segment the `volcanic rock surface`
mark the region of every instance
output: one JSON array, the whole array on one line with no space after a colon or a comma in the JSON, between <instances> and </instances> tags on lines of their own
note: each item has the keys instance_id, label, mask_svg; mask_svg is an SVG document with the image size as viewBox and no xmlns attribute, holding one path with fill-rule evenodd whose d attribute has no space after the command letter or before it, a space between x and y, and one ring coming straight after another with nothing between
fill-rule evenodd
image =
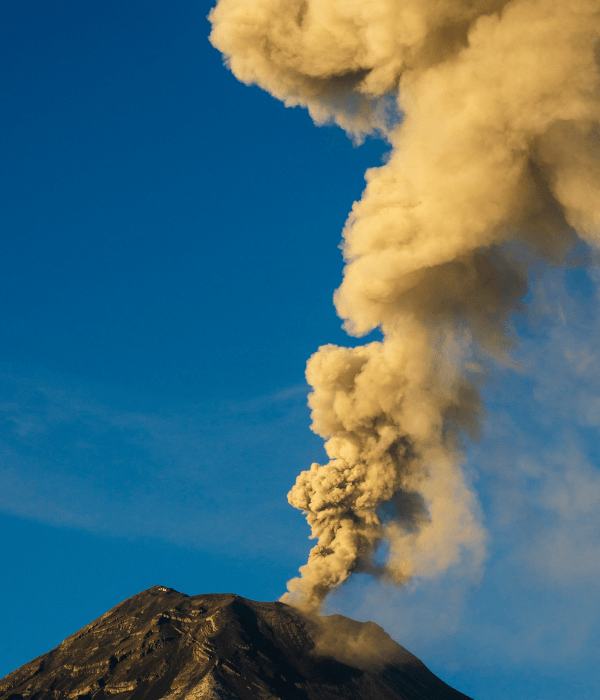
<instances>
[{"instance_id":1,"label":"volcanic rock surface","mask_svg":"<svg viewBox=\"0 0 600 700\"><path fill-rule=\"evenodd\" d=\"M466 696L450 688L374 623L360 623L338 615L309 619L286 604L254 602L232 594L188 595L157 585L126 600L48 652L10 674L0 682L0 700L100 700L115 696L115 700L340 700L469 700Z\"/></svg>"}]
</instances>

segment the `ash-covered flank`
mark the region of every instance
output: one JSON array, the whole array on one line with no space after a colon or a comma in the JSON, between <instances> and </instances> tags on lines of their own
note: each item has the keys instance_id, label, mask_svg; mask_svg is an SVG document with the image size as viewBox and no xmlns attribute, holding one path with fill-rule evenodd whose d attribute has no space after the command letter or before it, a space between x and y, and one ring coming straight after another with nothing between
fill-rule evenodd
<instances>
[{"instance_id":1,"label":"ash-covered flank","mask_svg":"<svg viewBox=\"0 0 600 700\"><path fill-rule=\"evenodd\" d=\"M119 700L331 700L342 698L368 700L468 700L466 696L450 688L374 623L360 623L341 616L306 618L294 608L279 602L269 603L254 602L229 593L191 596L157 585L122 602L51 651L16 670L0 682L0 700L101 700L112 696Z\"/></svg>"}]
</instances>

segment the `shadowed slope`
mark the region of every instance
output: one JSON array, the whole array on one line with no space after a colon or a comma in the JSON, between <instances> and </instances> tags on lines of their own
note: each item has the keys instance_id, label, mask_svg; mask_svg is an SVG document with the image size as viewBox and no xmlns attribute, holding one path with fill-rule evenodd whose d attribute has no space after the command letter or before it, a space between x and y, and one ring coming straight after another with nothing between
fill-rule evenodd
<instances>
[{"instance_id":1,"label":"shadowed slope","mask_svg":"<svg viewBox=\"0 0 600 700\"><path fill-rule=\"evenodd\" d=\"M308 619L295 609L280 602L268 603L253 602L232 594L211 594L191 597L158 585L126 600L46 653L0 680L0 700L101 700L116 695L121 700L334 700L344 698L365 700L469 700L442 682L417 659L373 623L360 623L341 616Z\"/></svg>"}]
</instances>

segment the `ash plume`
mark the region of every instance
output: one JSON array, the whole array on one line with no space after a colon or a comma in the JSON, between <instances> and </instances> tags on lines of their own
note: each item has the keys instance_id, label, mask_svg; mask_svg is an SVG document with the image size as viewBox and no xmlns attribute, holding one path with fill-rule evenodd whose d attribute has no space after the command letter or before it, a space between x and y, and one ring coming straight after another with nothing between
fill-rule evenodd
<instances>
[{"instance_id":1,"label":"ash plume","mask_svg":"<svg viewBox=\"0 0 600 700\"><path fill-rule=\"evenodd\" d=\"M220 0L210 15L213 42L238 80L259 85L289 106L304 105L318 124L335 122L359 142L366 134L380 134L392 144L388 162L366 172L366 189L350 214L344 230L345 279L335 295L335 305L348 333L360 337L379 327L384 340L349 349L326 344L308 360L307 370L314 431L324 438L330 462L301 473L287 499L305 513L317 542L299 578L291 579L284 601L317 610L328 593L355 572L368 572L402 585L414 576L431 577L466 559L476 566L485 558L485 532L477 517L478 503L461 470L461 439L465 433L476 437L483 414L478 388L490 360L510 362L510 316L521 307L527 288L530 259L560 265L580 242L596 245L600 236L600 77L597 58L600 34L600 0Z\"/></svg>"}]
</instances>

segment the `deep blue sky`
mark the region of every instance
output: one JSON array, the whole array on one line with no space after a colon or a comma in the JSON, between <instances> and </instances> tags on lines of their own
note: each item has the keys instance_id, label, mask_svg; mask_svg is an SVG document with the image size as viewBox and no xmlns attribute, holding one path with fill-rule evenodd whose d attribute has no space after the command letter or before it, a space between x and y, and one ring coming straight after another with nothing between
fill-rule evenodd
<instances>
[{"instance_id":1,"label":"deep blue sky","mask_svg":"<svg viewBox=\"0 0 600 700\"><path fill-rule=\"evenodd\" d=\"M158 583L189 593L232 591L253 599L276 599L309 550L308 527L284 498L299 471L324 456L320 442L310 431L303 372L306 359L321 343L348 343L330 301L343 273L339 242L346 214L363 189L365 168L380 164L386 144L371 140L356 149L338 128L316 128L302 109L287 109L258 89L238 84L207 40L209 2L141 0L5 0L1 10L1 61L0 358L0 520L4 565L3 627L11 631L0 640L0 677L43 652L126 597ZM447 681L479 700L546 700L597 697L600 637L600 535L597 433L600 422L600 385L596 370L600 346L596 273L592 270L536 273L532 294L534 313L516 320L523 342L518 352L523 372L498 368L486 390L488 416L483 441L468 448L468 470L478 492L490 537L488 562L479 579L452 572L440 581L390 592L360 577L331 601L331 609L378 622Z\"/></svg>"}]
</instances>

